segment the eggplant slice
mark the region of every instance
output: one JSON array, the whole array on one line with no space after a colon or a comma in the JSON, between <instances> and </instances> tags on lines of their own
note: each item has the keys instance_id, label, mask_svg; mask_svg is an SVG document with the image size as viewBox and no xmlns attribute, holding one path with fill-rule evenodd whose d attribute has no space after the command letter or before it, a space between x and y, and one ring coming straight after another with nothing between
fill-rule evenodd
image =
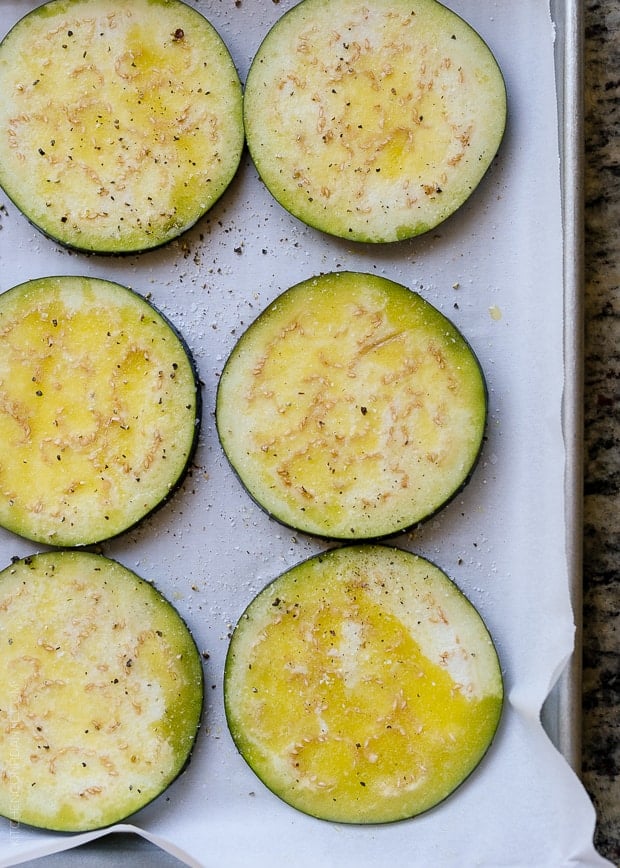
<instances>
[{"instance_id":1,"label":"eggplant slice","mask_svg":"<svg viewBox=\"0 0 620 868\"><path fill-rule=\"evenodd\" d=\"M0 640L3 650L3 675L0 685L0 777L0 813L14 821L55 831L76 832L106 827L127 818L162 793L187 765L197 735L204 701L201 657L185 623L155 587L115 561L94 553L60 550L19 559L0 572Z\"/></svg>"},{"instance_id":2,"label":"eggplant slice","mask_svg":"<svg viewBox=\"0 0 620 868\"><path fill-rule=\"evenodd\" d=\"M399 241L429 231L455 212L478 186L499 149L506 123L506 88L500 68L486 43L464 20L435 0L384 0L375 4L360 0L304 0L281 17L262 42L249 70L245 87L244 110L247 143L260 177L278 202L301 221L324 232L351 240L374 243Z\"/></svg>"},{"instance_id":3,"label":"eggplant slice","mask_svg":"<svg viewBox=\"0 0 620 868\"><path fill-rule=\"evenodd\" d=\"M91 544L119 535L164 503L179 485L189 467L197 441L202 406L197 374L189 349L171 323L143 297L122 285L98 278L71 276L37 278L0 294L0 524L23 537L46 544L65 547Z\"/></svg>"},{"instance_id":4,"label":"eggplant slice","mask_svg":"<svg viewBox=\"0 0 620 868\"><path fill-rule=\"evenodd\" d=\"M244 144L241 84L228 49L209 21L180 0L51 0L21 18L0 44L0 186L32 223L50 237L69 247L99 253L137 253L166 243L194 225L222 195L236 174Z\"/></svg>"},{"instance_id":5,"label":"eggplant slice","mask_svg":"<svg viewBox=\"0 0 620 868\"><path fill-rule=\"evenodd\" d=\"M498 726L503 702L502 676L496 650L480 615L441 569L419 556L387 546L362 545L337 548L298 564L267 586L245 610L233 633L225 667L225 707L231 734L242 756L267 787L294 808L322 819L345 823L384 823L413 817L444 800L472 773L488 750Z\"/></svg>"},{"instance_id":6,"label":"eggplant slice","mask_svg":"<svg viewBox=\"0 0 620 868\"><path fill-rule=\"evenodd\" d=\"M474 353L459 330L420 295L386 278L355 272L338 272L315 277L292 287L270 304L239 339L224 367L217 392L216 423L223 449L248 492L272 517L297 530L332 539L353 540L388 537L411 528L445 506L469 480L481 450L487 415L487 392L483 373Z\"/></svg>"}]
</instances>

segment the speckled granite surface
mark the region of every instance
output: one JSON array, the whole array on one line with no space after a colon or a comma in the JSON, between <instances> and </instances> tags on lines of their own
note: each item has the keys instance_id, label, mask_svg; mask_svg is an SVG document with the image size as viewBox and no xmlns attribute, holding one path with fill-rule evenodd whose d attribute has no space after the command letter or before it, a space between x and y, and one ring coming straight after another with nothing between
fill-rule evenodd
<instances>
[{"instance_id":1,"label":"speckled granite surface","mask_svg":"<svg viewBox=\"0 0 620 868\"><path fill-rule=\"evenodd\" d=\"M620 639L617 620L620 607L620 512L618 508L620 481L620 228L620 5L614 0L584 0L585 43L585 273L585 446L583 696L583 781L599 812L595 842L602 855L620 865Z\"/></svg>"}]
</instances>

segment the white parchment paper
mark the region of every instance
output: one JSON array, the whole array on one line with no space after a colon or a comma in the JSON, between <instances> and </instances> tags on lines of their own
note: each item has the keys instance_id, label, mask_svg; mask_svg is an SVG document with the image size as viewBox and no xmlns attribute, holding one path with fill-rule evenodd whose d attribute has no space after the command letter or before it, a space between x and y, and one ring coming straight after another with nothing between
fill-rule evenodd
<instances>
[{"instance_id":1,"label":"white parchment paper","mask_svg":"<svg viewBox=\"0 0 620 868\"><path fill-rule=\"evenodd\" d=\"M564 291L562 273L563 256L553 24L542 0L451 0L450 4L484 36L504 70L509 96L509 123L499 157L470 201L439 229L412 241L381 247L350 244L320 235L286 214L261 185L247 157L232 186L207 217L181 239L160 250L128 258L86 256L65 250L33 230L0 190L0 292L35 276L83 273L118 280L151 297L183 333L196 358L204 385L203 428L194 470L174 499L151 519L101 550L155 583L186 618L201 650L207 653L205 717L190 767L164 795L116 830L137 832L192 865L214 868L245 866L374 866L526 868L608 865L592 848L594 812L584 789L539 725L540 707L573 648L574 630L569 598L564 497L565 446L562 434ZM287 530L266 517L247 497L224 458L215 433L213 412L218 373L243 328L284 288L319 272L342 268L383 274L421 293L461 328L482 362L491 395L488 437L479 467L466 491L424 527L393 542L432 559L446 571L479 609L496 641L505 676L506 706L496 741L478 769L447 802L415 820L379 827L357 827L321 822L297 813L266 791L235 751L222 714L222 671L230 629L254 594L279 573L326 545ZM244 80L251 58L270 25L294 3L290 0L192 0L224 37ZM0 820L0 867L62 850L102 835L59 836ZM0 529L0 567L33 552L33 545ZM28 0L1 0L0 35L39 3Z\"/></svg>"}]
</instances>

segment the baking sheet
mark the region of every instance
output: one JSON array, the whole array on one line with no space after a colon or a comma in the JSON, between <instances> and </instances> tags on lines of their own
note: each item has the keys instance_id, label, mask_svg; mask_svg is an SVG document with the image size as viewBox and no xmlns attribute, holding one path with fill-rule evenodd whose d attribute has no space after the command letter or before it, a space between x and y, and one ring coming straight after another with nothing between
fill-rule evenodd
<instances>
[{"instance_id":1,"label":"baking sheet","mask_svg":"<svg viewBox=\"0 0 620 868\"><path fill-rule=\"evenodd\" d=\"M32 229L0 192L0 290L39 275L83 273L118 280L151 297L182 331L195 355L204 384L204 420L194 471L174 500L137 530L101 548L154 583L172 600L189 624L201 649L208 652L205 720L190 768L161 798L116 830L137 832L193 866L273 865L403 865L419 866L606 865L591 846L595 812L574 772L578 728L573 648L580 635L570 605L576 594L575 455L578 424L576 376L578 312L566 302L575 302L575 265L567 267L567 252L575 254L575 201L568 196L566 122L567 49L558 55L550 9L540 0L509 4L501 0L452 0L449 5L477 28L494 51L507 79L510 120L500 154L480 188L456 215L428 236L385 247L355 245L322 236L283 212L259 182L247 157L232 187L208 216L182 239L159 251L122 259L71 254ZM491 398L488 437L479 467L467 490L429 524L393 542L431 558L446 570L480 610L496 640L505 676L506 708L495 744L475 774L443 805L415 820L383 827L347 827L302 817L265 791L234 750L224 722L221 694L223 661L230 629L253 595L275 575L326 545L281 527L261 513L241 489L221 452L212 419L217 376L240 331L284 288L319 271L357 269L386 275L418 291L458 324L474 348L486 373ZM212 21L230 48L242 78L264 33L293 2L198 0L192 3ZM58 836L0 821L0 867L62 850L100 835ZM0 566L34 551L32 544L0 531ZM13 0L0 6L0 32L39 3ZM562 755L540 725L540 709L555 684L544 718ZM563 25L578 8L566 2L559 11ZM123 859L120 849L101 851L104 862ZM85 851L72 851L84 865Z\"/></svg>"}]
</instances>

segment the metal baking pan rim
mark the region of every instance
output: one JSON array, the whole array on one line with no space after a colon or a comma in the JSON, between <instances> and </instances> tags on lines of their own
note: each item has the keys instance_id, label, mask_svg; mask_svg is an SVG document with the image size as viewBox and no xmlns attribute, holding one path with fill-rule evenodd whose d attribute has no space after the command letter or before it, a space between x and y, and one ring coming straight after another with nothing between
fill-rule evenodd
<instances>
[{"instance_id":1,"label":"metal baking pan rim","mask_svg":"<svg viewBox=\"0 0 620 868\"><path fill-rule=\"evenodd\" d=\"M581 770L581 710L583 571L582 548L583 508L583 396L584 322L583 299L584 273L583 206L583 6L581 0L551 0L551 14L556 30L555 52L563 227L564 337L564 386L562 420L566 452L565 485L565 518L567 565L575 628L574 650L542 709L542 720L548 735L578 775Z\"/></svg>"}]
</instances>

